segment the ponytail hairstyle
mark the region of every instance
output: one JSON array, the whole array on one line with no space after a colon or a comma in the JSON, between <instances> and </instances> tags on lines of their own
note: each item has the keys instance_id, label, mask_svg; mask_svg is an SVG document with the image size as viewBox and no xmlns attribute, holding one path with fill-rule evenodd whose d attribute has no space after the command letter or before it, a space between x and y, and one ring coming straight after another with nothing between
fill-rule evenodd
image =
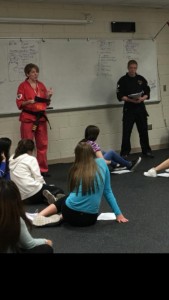
<instances>
[{"instance_id":1,"label":"ponytail hairstyle","mask_svg":"<svg viewBox=\"0 0 169 300\"><path fill-rule=\"evenodd\" d=\"M90 125L86 127L85 132L85 140L88 141L88 140L91 141L96 141L97 138L100 132L100 130L97 126L93 125Z\"/></svg>"},{"instance_id":2,"label":"ponytail hairstyle","mask_svg":"<svg viewBox=\"0 0 169 300\"><path fill-rule=\"evenodd\" d=\"M21 155L29 152L33 152L34 148L35 150L35 145L33 140L29 139L23 139L19 141L17 147L15 151L14 157L13 157L14 159Z\"/></svg>"}]
</instances>

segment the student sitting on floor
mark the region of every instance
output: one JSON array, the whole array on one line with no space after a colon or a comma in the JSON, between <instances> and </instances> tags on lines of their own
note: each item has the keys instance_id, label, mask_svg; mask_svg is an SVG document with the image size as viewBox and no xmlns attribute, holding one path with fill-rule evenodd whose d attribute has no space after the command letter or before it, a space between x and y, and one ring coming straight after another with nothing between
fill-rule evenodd
<instances>
[{"instance_id":1,"label":"student sitting on floor","mask_svg":"<svg viewBox=\"0 0 169 300\"><path fill-rule=\"evenodd\" d=\"M34 239L30 234L28 230L30 223L25 214L23 207L23 203L21 199L20 193L15 183L9 180L1 179L0 180L0 253L19 253L23 252L30 253L53 253L52 242L51 240L43 239L39 238Z\"/></svg>"},{"instance_id":2,"label":"student sitting on floor","mask_svg":"<svg viewBox=\"0 0 169 300\"><path fill-rule=\"evenodd\" d=\"M144 172L144 175L148 177L157 177L157 172L164 170L167 172L169 172L169 159L168 159L164 161L160 164L155 167L152 168L146 172Z\"/></svg>"},{"instance_id":3,"label":"student sitting on floor","mask_svg":"<svg viewBox=\"0 0 169 300\"><path fill-rule=\"evenodd\" d=\"M35 145L33 141L29 139L24 139L19 141L18 145L15 151L15 154L10 157L9 161L10 175L11 179L15 182L19 189L21 194L21 199L25 201L25 203L43 203L46 199L44 194L43 196L43 191L47 189L56 194L59 193L64 193L63 190L53 185L46 185L45 181L41 174L38 162L36 158L33 154L34 153Z\"/></svg>"},{"instance_id":4,"label":"student sitting on floor","mask_svg":"<svg viewBox=\"0 0 169 300\"><path fill-rule=\"evenodd\" d=\"M8 138L7 137L4 137L0 138L0 177L2 177L8 180L10 179L9 168L9 164L10 150L12 141Z\"/></svg>"},{"instance_id":5,"label":"student sitting on floor","mask_svg":"<svg viewBox=\"0 0 169 300\"><path fill-rule=\"evenodd\" d=\"M125 167L130 170L133 171L135 170L138 165L141 161L141 157L133 161L130 161L126 160L113 150L110 150L106 152L101 150L100 146L96 143L100 130L97 126L93 125L89 125L85 130L85 139L82 141L85 141L90 144L96 154L96 157L100 158L104 158L107 164L111 166L113 168L112 170L117 168Z\"/></svg>"},{"instance_id":6,"label":"student sitting on floor","mask_svg":"<svg viewBox=\"0 0 169 300\"><path fill-rule=\"evenodd\" d=\"M36 226L43 226L51 218L44 218L47 216L58 213L61 213L61 219L63 216L63 220L74 226L87 226L92 225L96 223L101 201L103 195L110 206L113 212L115 213L117 222L124 223L128 221L123 215L117 203L112 191L110 181L110 173L104 159L100 158L96 158L95 154L92 148L88 143L84 142L79 142L75 149L75 161L73 165L70 170L69 177L69 186L70 192L69 196L58 199L55 203L50 205L39 213L33 220L33 224Z\"/></svg>"}]
</instances>

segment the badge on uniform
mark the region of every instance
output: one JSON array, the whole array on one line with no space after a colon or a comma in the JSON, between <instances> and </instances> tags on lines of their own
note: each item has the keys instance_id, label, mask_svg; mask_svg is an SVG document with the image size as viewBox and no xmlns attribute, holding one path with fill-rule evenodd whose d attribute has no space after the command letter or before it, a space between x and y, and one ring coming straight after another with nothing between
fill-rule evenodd
<instances>
[{"instance_id":1,"label":"badge on uniform","mask_svg":"<svg viewBox=\"0 0 169 300\"><path fill-rule=\"evenodd\" d=\"M143 81L142 80L138 80L138 84L141 85L143 84Z\"/></svg>"},{"instance_id":2,"label":"badge on uniform","mask_svg":"<svg viewBox=\"0 0 169 300\"><path fill-rule=\"evenodd\" d=\"M22 94L17 94L17 99L20 100L22 98Z\"/></svg>"}]
</instances>

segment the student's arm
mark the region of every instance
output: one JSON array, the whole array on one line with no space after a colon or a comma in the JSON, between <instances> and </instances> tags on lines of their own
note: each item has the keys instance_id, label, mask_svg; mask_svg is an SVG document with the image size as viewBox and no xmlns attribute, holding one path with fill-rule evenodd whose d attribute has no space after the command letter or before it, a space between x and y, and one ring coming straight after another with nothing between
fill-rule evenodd
<instances>
[{"instance_id":1,"label":"student's arm","mask_svg":"<svg viewBox=\"0 0 169 300\"><path fill-rule=\"evenodd\" d=\"M113 212L115 213L117 222L122 223L128 222L128 219L125 218L122 213L118 205L115 197L112 190L110 182L110 173L107 166L106 165L105 184L103 194L105 198L109 204L112 209Z\"/></svg>"},{"instance_id":2,"label":"student's arm","mask_svg":"<svg viewBox=\"0 0 169 300\"><path fill-rule=\"evenodd\" d=\"M5 153L2 153L0 154L1 156L0 171L0 177L3 177L5 173L6 167L6 158L4 154Z\"/></svg>"},{"instance_id":3,"label":"student's arm","mask_svg":"<svg viewBox=\"0 0 169 300\"><path fill-rule=\"evenodd\" d=\"M111 159L109 162L109 160L105 160L100 147L96 142L88 141L92 148L97 158L103 158L106 163L106 164L110 164L111 163Z\"/></svg>"},{"instance_id":4,"label":"student's arm","mask_svg":"<svg viewBox=\"0 0 169 300\"><path fill-rule=\"evenodd\" d=\"M105 161L107 165L111 164L111 160L106 160L103 155L101 151L96 151L98 152L95 152L97 158L103 158Z\"/></svg>"},{"instance_id":5,"label":"student's arm","mask_svg":"<svg viewBox=\"0 0 169 300\"><path fill-rule=\"evenodd\" d=\"M0 163L0 177L3 177L5 173L6 167L6 162L1 161L3 162Z\"/></svg>"},{"instance_id":6,"label":"student's arm","mask_svg":"<svg viewBox=\"0 0 169 300\"><path fill-rule=\"evenodd\" d=\"M112 210L115 214L116 215L120 215L121 213L121 211L118 205L115 197L112 191L111 185L110 182L110 173L106 165L105 184L103 194L106 200L109 204L112 209Z\"/></svg>"},{"instance_id":7,"label":"student's arm","mask_svg":"<svg viewBox=\"0 0 169 300\"><path fill-rule=\"evenodd\" d=\"M23 219L21 217L20 220L20 226L21 226L20 230L19 247L23 248L24 249L31 249L37 246L44 244L49 244L49 241L45 239L37 239L33 238L29 232L27 227Z\"/></svg>"}]
</instances>

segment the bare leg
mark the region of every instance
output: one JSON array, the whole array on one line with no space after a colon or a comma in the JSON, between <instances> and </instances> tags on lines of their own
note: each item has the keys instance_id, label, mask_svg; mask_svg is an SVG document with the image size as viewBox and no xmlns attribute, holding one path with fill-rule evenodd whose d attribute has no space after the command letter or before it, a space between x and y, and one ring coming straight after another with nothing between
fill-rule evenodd
<instances>
[{"instance_id":1,"label":"bare leg","mask_svg":"<svg viewBox=\"0 0 169 300\"><path fill-rule=\"evenodd\" d=\"M55 205L53 204L50 205L44 209L38 214L42 216L47 216L55 214L57 214L57 209Z\"/></svg>"},{"instance_id":2,"label":"bare leg","mask_svg":"<svg viewBox=\"0 0 169 300\"><path fill-rule=\"evenodd\" d=\"M166 160L154 168L156 171L156 172L169 168L169 159Z\"/></svg>"}]
</instances>

